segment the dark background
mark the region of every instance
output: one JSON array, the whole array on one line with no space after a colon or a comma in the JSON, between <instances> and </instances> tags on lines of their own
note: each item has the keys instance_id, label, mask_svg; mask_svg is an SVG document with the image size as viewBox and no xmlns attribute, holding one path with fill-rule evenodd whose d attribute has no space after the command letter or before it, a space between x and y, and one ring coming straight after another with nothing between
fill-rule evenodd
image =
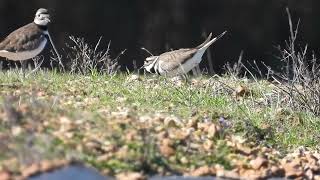
<instances>
[{"instance_id":1,"label":"dark background","mask_svg":"<svg viewBox=\"0 0 320 180\"><path fill-rule=\"evenodd\" d=\"M301 20L299 42L303 46L306 42L317 54L320 43L320 9L320 2L316 0L157 0L79 0L75 1L67 0L0 0L0 40L15 29L32 21L36 10L41 7L47 8L51 11L52 21L50 31L57 47L60 51L65 47L64 43L69 42L68 36L72 35L84 38L93 45L102 35L105 49L111 39L111 55L115 56L123 50L128 50L120 60L122 66L131 69L135 60L138 66L142 66L144 58L149 55L140 49L143 45L154 54L158 54L170 49L196 46L204 40L204 35L212 31L215 36L227 29L228 34L211 47L211 56L216 72L219 72L226 62L236 61L241 51L244 50L244 60L251 60L264 61L268 64L277 64L275 46L284 44L289 35L288 23L285 9L289 6L294 22ZM207 61L205 60L201 63L201 67L207 67Z\"/></svg>"}]
</instances>

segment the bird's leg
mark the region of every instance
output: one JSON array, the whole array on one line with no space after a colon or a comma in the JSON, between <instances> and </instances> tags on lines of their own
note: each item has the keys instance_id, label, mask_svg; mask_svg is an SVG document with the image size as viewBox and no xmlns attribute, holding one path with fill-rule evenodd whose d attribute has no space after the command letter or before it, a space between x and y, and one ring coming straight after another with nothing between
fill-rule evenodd
<instances>
[{"instance_id":1,"label":"bird's leg","mask_svg":"<svg viewBox=\"0 0 320 180\"><path fill-rule=\"evenodd\" d=\"M201 75L201 71L198 63L192 70L193 74L193 76L197 77Z\"/></svg>"},{"instance_id":2,"label":"bird's leg","mask_svg":"<svg viewBox=\"0 0 320 180\"><path fill-rule=\"evenodd\" d=\"M27 62L25 61L20 61L21 67L21 72L23 76L23 78L25 78L26 68Z\"/></svg>"},{"instance_id":3,"label":"bird's leg","mask_svg":"<svg viewBox=\"0 0 320 180\"><path fill-rule=\"evenodd\" d=\"M181 77L184 81L187 85L190 81L190 78L189 78L188 74L182 74Z\"/></svg>"},{"instance_id":4,"label":"bird's leg","mask_svg":"<svg viewBox=\"0 0 320 180\"><path fill-rule=\"evenodd\" d=\"M178 75L171 78L171 81L175 83L176 84L180 84L180 85L184 84L188 84L189 82L189 78L187 74L180 74L182 75Z\"/></svg>"}]
</instances>

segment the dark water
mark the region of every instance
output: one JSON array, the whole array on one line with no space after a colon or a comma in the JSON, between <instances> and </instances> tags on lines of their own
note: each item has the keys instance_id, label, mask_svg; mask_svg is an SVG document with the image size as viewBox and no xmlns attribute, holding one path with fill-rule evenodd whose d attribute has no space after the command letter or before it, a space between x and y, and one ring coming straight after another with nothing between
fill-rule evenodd
<instances>
[{"instance_id":1,"label":"dark water","mask_svg":"<svg viewBox=\"0 0 320 180\"><path fill-rule=\"evenodd\" d=\"M102 180L111 179L113 178L108 178L103 176L99 174L96 170L79 165L73 165L75 166L70 166L57 170L50 172L44 173L30 177L28 180Z\"/></svg>"},{"instance_id":2,"label":"dark water","mask_svg":"<svg viewBox=\"0 0 320 180\"><path fill-rule=\"evenodd\" d=\"M115 179L111 177L106 177L99 174L100 173L95 170L81 165L72 165L74 166L69 166L61 169L45 173L40 174L29 178L28 180L111 180ZM208 177L185 177L177 176L165 177L155 176L148 179L153 180L217 180L222 178ZM283 178L281 178L274 178L271 180L279 180Z\"/></svg>"},{"instance_id":3,"label":"dark water","mask_svg":"<svg viewBox=\"0 0 320 180\"><path fill-rule=\"evenodd\" d=\"M74 165L72 166L66 167L61 169L45 173L44 173L30 177L28 180L112 180L115 178L110 177L106 177L99 174L96 170L82 166L83 165ZM150 178L148 179L155 180L212 180L216 178L210 177L200 177L202 178L188 177L175 176L167 177L156 177L158 176Z\"/></svg>"},{"instance_id":4,"label":"dark water","mask_svg":"<svg viewBox=\"0 0 320 180\"><path fill-rule=\"evenodd\" d=\"M186 177L176 176L173 176L169 177L153 177L149 179L154 180L211 180L218 179L220 178L208 177Z\"/></svg>"}]
</instances>

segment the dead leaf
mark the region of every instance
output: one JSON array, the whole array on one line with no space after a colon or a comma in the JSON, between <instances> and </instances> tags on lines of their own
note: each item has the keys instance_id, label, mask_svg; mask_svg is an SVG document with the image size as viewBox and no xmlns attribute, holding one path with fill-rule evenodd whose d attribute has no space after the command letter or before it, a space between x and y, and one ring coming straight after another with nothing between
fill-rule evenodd
<instances>
[{"instance_id":1,"label":"dead leaf","mask_svg":"<svg viewBox=\"0 0 320 180\"><path fill-rule=\"evenodd\" d=\"M248 94L249 92L248 88L242 85L240 85L235 89L234 94L236 97L242 97Z\"/></svg>"}]
</instances>

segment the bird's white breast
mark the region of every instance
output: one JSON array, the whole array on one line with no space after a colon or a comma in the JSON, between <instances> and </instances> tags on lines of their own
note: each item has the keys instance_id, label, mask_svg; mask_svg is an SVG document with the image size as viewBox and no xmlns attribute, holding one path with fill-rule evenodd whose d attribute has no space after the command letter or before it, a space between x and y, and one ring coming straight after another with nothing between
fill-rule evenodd
<instances>
[{"instance_id":1,"label":"bird's white breast","mask_svg":"<svg viewBox=\"0 0 320 180\"><path fill-rule=\"evenodd\" d=\"M41 53L45 46L47 42L47 40L45 37L43 40L37 48L32 50L27 50L19 52L11 52L4 50L0 50L0 56L3 57L4 57L10 60L18 61L27 60L33 58L39 54Z\"/></svg>"}]
</instances>

